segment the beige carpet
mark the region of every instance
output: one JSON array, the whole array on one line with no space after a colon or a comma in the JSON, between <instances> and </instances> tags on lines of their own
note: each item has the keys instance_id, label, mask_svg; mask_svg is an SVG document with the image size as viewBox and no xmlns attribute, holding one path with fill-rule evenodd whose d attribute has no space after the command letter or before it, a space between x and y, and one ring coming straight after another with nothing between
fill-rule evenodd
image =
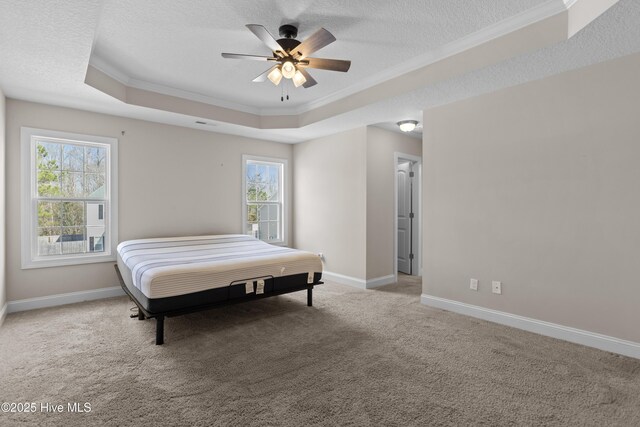
<instances>
[{"instance_id":1,"label":"beige carpet","mask_svg":"<svg viewBox=\"0 0 640 427\"><path fill-rule=\"evenodd\" d=\"M316 288L313 308L306 307L304 292L166 320L166 345L154 346L154 322L129 319L130 304L125 297L9 315L0 331L0 401L65 404L69 402L90 403L91 413L25 414L0 413L0 425L106 425L121 426L202 425L342 425L549 425L640 426L640 361L421 306L419 302L420 286L415 279L404 277L401 283L366 292L330 283Z\"/></svg>"}]
</instances>

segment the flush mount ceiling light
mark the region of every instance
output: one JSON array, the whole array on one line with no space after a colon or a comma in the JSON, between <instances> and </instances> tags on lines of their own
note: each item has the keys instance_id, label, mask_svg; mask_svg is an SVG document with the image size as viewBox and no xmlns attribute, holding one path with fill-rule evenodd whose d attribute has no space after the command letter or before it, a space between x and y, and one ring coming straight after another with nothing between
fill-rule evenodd
<instances>
[{"instance_id":1,"label":"flush mount ceiling light","mask_svg":"<svg viewBox=\"0 0 640 427\"><path fill-rule=\"evenodd\" d=\"M291 79L296 87L302 86L306 88L313 86L318 82L307 72L305 68L313 68L333 71L348 72L351 62L347 60L342 60L318 58L312 58L308 56L336 40L332 34L325 29L321 28L302 42L296 40L298 29L292 25L282 25L279 29L279 33L282 38L277 40L261 25L250 24L245 26L256 35L272 52L272 56L263 56L226 53L222 53L223 58L244 59L273 62L278 63L254 79L253 82L263 82L268 78L276 87L281 82L282 78Z\"/></svg>"},{"instance_id":2,"label":"flush mount ceiling light","mask_svg":"<svg viewBox=\"0 0 640 427\"><path fill-rule=\"evenodd\" d=\"M409 132L413 131L416 127L418 123L416 120L403 120L405 121L396 122L402 132Z\"/></svg>"}]
</instances>

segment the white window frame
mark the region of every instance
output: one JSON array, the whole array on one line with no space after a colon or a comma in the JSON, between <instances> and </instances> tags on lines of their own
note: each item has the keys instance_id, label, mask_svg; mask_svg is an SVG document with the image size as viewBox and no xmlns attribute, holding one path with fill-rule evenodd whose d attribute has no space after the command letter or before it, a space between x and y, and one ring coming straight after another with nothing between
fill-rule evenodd
<instances>
[{"instance_id":1,"label":"white window frame","mask_svg":"<svg viewBox=\"0 0 640 427\"><path fill-rule=\"evenodd\" d=\"M21 127L21 225L21 269L30 269L115 261L118 241L118 176L117 172L118 142L116 138L78 134L25 127ZM107 160L105 186L106 186L104 215L106 236L104 252L98 253L69 254L38 256L37 251L37 196L36 161L36 141L38 137L71 144L96 145L107 149Z\"/></svg>"},{"instance_id":2,"label":"white window frame","mask_svg":"<svg viewBox=\"0 0 640 427\"><path fill-rule=\"evenodd\" d=\"M247 203L246 196L247 184L246 180L247 166L248 161L262 162L282 165L282 174L280 182L280 191L282 196L281 221L281 239L277 240L270 240L265 242L276 245L286 245L288 241L287 213L288 207L288 195L286 189L286 185L288 177L288 159L248 155L242 155L242 217L241 234L246 234L245 228L247 221Z\"/></svg>"}]
</instances>

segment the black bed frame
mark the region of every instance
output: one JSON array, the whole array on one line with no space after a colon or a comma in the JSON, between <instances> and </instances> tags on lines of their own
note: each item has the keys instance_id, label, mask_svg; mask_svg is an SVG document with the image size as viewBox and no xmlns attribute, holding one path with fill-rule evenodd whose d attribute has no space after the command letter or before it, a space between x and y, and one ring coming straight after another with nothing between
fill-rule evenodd
<instances>
[{"instance_id":1,"label":"black bed frame","mask_svg":"<svg viewBox=\"0 0 640 427\"><path fill-rule=\"evenodd\" d=\"M321 273L315 273L313 283L307 283L308 273L281 277L255 278L248 278L241 281L236 281L225 287L179 296L155 299L149 299L136 289L129 289L126 285L117 264L114 264L115 269L122 288L136 305L139 313L131 316L141 320L156 318L156 345L162 345L164 341L164 323L165 317L172 317L200 311L289 293L303 290L307 290L307 306L311 307L314 285L322 284L321 280ZM255 293L258 279L264 280L264 293L260 294ZM246 294L246 286L248 282L253 282L253 293Z\"/></svg>"}]
</instances>

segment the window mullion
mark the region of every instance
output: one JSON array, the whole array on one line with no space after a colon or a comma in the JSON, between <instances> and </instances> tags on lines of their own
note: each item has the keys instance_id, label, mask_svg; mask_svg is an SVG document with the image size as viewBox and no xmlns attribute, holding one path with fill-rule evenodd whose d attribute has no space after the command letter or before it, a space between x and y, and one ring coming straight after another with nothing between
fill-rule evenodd
<instances>
[{"instance_id":1,"label":"window mullion","mask_svg":"<svg viewBox=\"0 0 640 427\"><path fill-rule=\"evenodd\" d=\"M22 268L30 268L104 261L112 257L113 243L117 236L117 230L112 230L111 225L114 220L111 209L112 190L113 173L111 154L117 154L117 139L112 138L85 136L22 127L23 196L22 211L25 218L22 234L23 241ZM88 245L90 234L96 243L101 239L101 245L97 251L90 251ZM68 194L77 194L84 197L68 197ZM100 218L100 207L104 214Z\"/></svg>"},{"instance_id":2,"label":"window mullion","mask_svg":"<svg viewBox=\"0 0 640 427\"><path fill-rule=\"evenodd\" d=\"M262 209L266 209L265 215L254 218L255 223L259 224L259 233L262 238L268 241L285 241L284 214L284 177L286 160L252 158L242 156L244 162L243 169L245 175L243 178L245 183L244 192L244 211L243 215L248 221L242 226L251 228L248 219L250 208L257 209L258 215ZM269 193L269 197L273 196L271 189L278 196L274 199L268 200L256 200L258 197L258 187L264 187ZM249 200L249 188L255 189L254 200ZM273 224L277 227L275 234L271 234ZM274 217L273 206L277 206L277 213ZM254 179L259 173L262 179L258 180ZM253 179L249 176L250 172L253 176Z\"/></svg>"}]
</instances>

